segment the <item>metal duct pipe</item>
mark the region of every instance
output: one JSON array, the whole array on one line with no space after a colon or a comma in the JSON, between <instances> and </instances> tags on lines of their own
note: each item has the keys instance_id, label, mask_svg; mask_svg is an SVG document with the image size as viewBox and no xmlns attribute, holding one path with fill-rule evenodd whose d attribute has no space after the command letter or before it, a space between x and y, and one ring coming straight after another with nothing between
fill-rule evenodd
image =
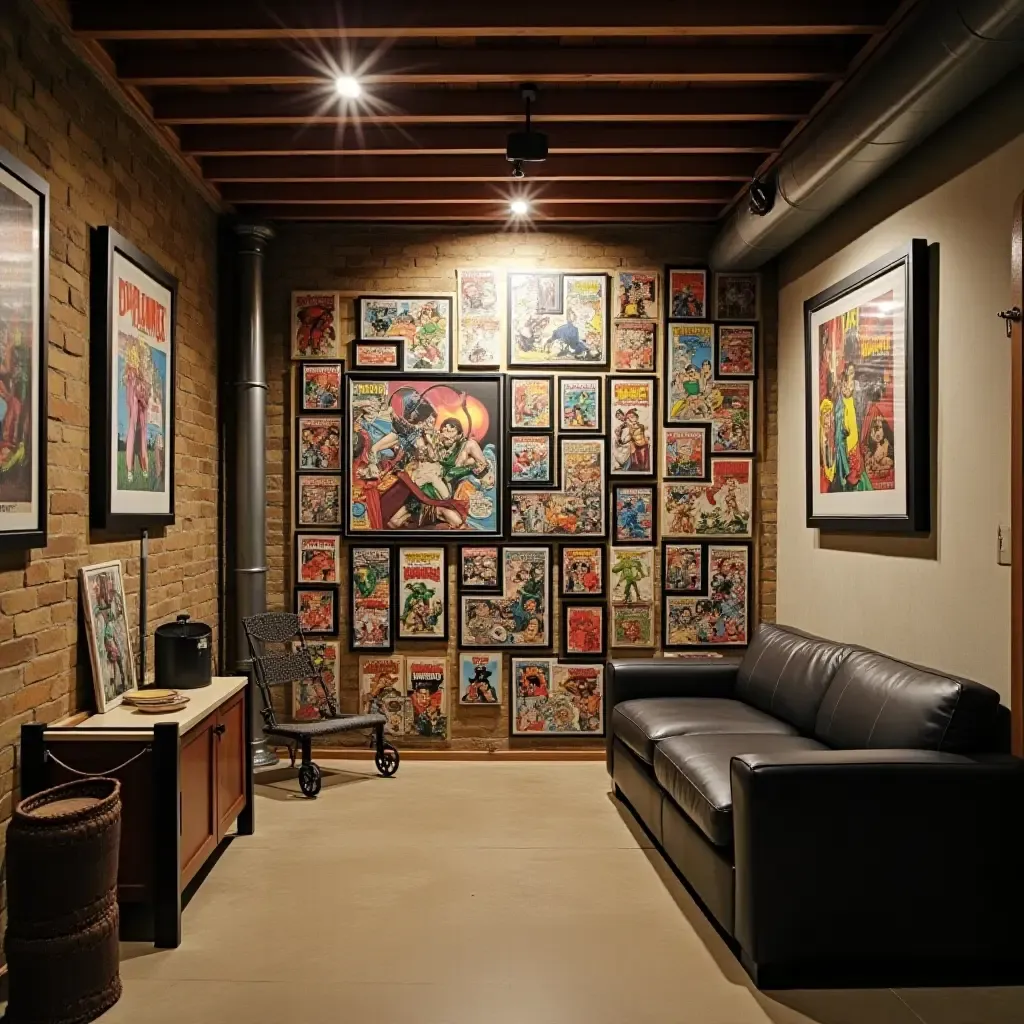
<instances>
[{"instance_id":1,"label":"metal duct pipe","mask_svg":"<svg viewBox=\"0 0 1024 1024\"><path fill-rule=\"evenodd\" d=\"M709 262L714 269L755 269L776 256L1021 62L1024 57L1024 0L937 0L922 4L864 68L816 118L785 155L776 172L777 192L774 208L764 218L751 213L745 204L735 210L712 244Z\"/></svg>"}]
</instances>

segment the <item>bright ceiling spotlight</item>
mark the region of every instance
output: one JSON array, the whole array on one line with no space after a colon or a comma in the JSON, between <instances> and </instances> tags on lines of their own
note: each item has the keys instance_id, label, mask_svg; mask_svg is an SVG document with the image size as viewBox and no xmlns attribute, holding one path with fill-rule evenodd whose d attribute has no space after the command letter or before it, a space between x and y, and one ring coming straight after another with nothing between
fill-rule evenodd
<instances>
[{"instance_id":1,"label":"bright ceiling spotlight","mask_svg":"<svg viewBox=\"0 0 1024 1024\"><path fill-rule=\"evenodd\" d=\"M529 203L524 199L513 199L510 204L510 210L513 215L518 216L525 216L529 211Z\"/></svg>"},{"instance_id":2,"label":"bright ceiling spotlight","mask_svg":"<svg viewBox=\"0 0 1024 1024\"><path fill-rule=\"evenodd\" d=\"M362 87L357 79L349 75L339 75L335 80L335 88L339 96L348 99L357 99L362 93Z\"/></svg>"}]
</instances>

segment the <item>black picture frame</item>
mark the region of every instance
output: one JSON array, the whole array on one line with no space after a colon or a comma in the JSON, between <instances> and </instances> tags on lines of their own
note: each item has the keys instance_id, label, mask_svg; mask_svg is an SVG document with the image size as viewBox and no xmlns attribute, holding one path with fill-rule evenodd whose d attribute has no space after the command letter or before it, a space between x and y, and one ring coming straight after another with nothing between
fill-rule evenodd
<instances>
[{"instance_id":1,"label":"black picture frame","mask_svg":"<svg viewBox=\"0 0 1024 1024\"><path fill-rule=\"evenodd\" d=\"M506 435L506 482L509 487L518 490L557 490L561 484L559 460L559 447L553 432L534 432L509 431ZM548 444L548 461L549 475L545 481L532 480L524 481L515 480L512 476L514 460L514 445L517 438L521 438L525 441L535 441L546 440Z\"/></svg>"},{"instance_id":2,"label":"black picture frame","mask_svg":"<svg viewBox=\"0 0 1024 1024\"><path fill-rule=\"evenodd\" d=\"M602 739L608 735L608 664L600 659L594 658L567 659L550 655L546 656L538 654L535 659L528 654L514 655L509 659L509 679L507 691L509 695L509 736L513 744L522 739L544 743L580 739ZM517 730L519 702L525 698L520 696L515 673L516 662L546 662L549 673L549 682L553 682L556 668L560 666L579 669L590 667L600 670L601 684L601 719L602 729L598 731L539 731Z\"/></svg>"},{"instance_id":3,"label":"black picture frame","mask_svg":"<svg viewBox=\"0 0 1024 1024\"><path fill-rule=\"evenodd\" d=\"M609 593L608 582L608 553L607 544L600 542L584 542L575 544L565 542L558 544L559 592L559 597L582 603L589 599L606 599ZM567 591L565 587L567 576L564 557L566 552L580 549L587 549L598 552L601 568L601 591L580 593L573 591Z\"/></svg>"},{"instance_id":4,"label":"black picture frame","mask_svg":"<svg viewBox=\"0 0 1024 1024\"><path fill-rule=\"evenodd\" d=\"M342 502L343 482L339 473L335 472L297 472L295 476L295 523L296 529L307 532L328 532L341 530L343 511ZM325 477L338 481L339 496L338 522L313 523L304 521L301 514L301 489L302 481L314 477Z\"/></svg>"},{"instance_id":5,"label":"black picture frame","mask_svg":"<svg viewBox=\"0 0 1024 1024\"><path fill-rule=\"evenodd\" d=\"M607 604L602 601L588 601L565 598L560 601L560 656L563 661L582 661L586 662L606 658L608 653L608 634L610 623ZM597 651L576 653L570 652L568 644L568 635L569 615L572 609L577 608L597 609L601 614L601 648Z\"/></svg>"},{"instance_id":6,"label":"black picture frame","mask_svg":"<svg viewBox=\"0 0 1024 1024\"><path fill-rule=\"evenodd\" d=\"M317 593L330 594L332 598L332 608L331 627L329 631L303 629L303 633L308 637L323 638L336 638L338 634L340 618L339 610L340 590L337 586L327 585L296 584L293 588L293 610L299 614L299 596L303 593Z\"/></svg>"},{"instance_id":7,"label":"black picture frame","mask_svg":"<svg viewBox=\"0 0 1024 1024\"><path fill-rule=\"evenodd\" d=\"M342 407L342 392L344 381L345 361L334 359L332 360L304 360L299 363L298 384L299 390L298 409L300 414L340 414ZM307 405L304 384L307 370L334 370L338 376L338 394L337 403L333 406L324 407Z\"/></svg>"},{"instance_id":8,"label":"black picture frame","mask_svg":"<svg viewBox=\"0 0 1024 1024\"><path fill-rule=\"evenodd\" d=\"M402 341L398 342L400 359L398 370L407 373L441 374L445 373L452 374L454 367L454 344L456 305L454 294L413 294L381 292L361 294L354 301L354 308L356 324L356 341L379 343L390 339L367 337L362 334L362 305L367 300L385 300L435 302L448 302L448 311L446 369L431 370L406 367L406 346Z\"/></svg>"},{"instance_id":9,"label":"black picture frame","mask_svg":"<svg viewBox=\"0 0 1024 1024\"><path fill-rule=\"evenodd\" d=\"M394 341L373 341L357 339L353 341L352 370L376 371L380 370L393 372L401 370L403 353L401 343ZM393 364L384 366L361 362L361 353L370 348L383 348L391 349L394 356Z\"/></svg>"},{"instance_id":10,"label":"black picture frame","mask_svg":"<svg viewBox=\"0 0 1024 1024\"><path fill-rule=\"evenodd\" d=\"M558 375L556 393L557 403L554 408L557 415L555 423L559 435L588 436L599 435L603 436L607 433L606 398L604 379L601 375L596 375L587 373L573 374L562 373ZM563 396L562 391L563 383L572 380L588 381L594 383L598 406L597 413L598 427L565 427L562 417L563 407Z\"/></svg>"},{"instance_id":11,"label":"black picture frame","mask_svg":"<svg viewBox=\"0 0 1024 1024\"><path fill-rule=\"evenodd\" d=\"M90 443L90 518L92 527L124 533L171 525L175 522L175 426L177 357L176 346L176 324L178 293L177 279L123 236L107 225L91 230ZM110 445L115 427L115 396L112 392L111 383L116 356L115 339L115 307L112 294L115 256L119 256L170 293L170 307L167 314L167 360L168 402L164 411L167 427L165 431L163 461L167 482L167 511L121 512L113 508L112 487L117 477L117 468L111 460Z\"/></svg>"},{"instance_id":12,"label":"black picture frame","mask_svg":"<svg viewBox=\"0 0 1024 1024\"><path fill-rule=\"evenodd\" d=\"M670 540L659 543L661 562L661 594L670 594L684 596L706 596L708 591L708 543L696 540ZM701 585L695 589L681 589L668 586L668 565L669 549L678 547L695 548L699 552Z\"/></svg>"},{"instance_id":13,"label":"black picture frame","mask_svg":"<svg viewBox=\"0 0 1024 1024\"><path fill-rule=\"evenodd\" d=\"M38 318L30 343L32 360L38 368L37 378L32 393L33 420L30 441L32 454L35 459L35 502L22 521L21 515L0 527L0 551L25 550L45 547L47 543L48 489L47 459L48 431L48 362L50 267L50 187L47 181L4 149L0 147L0 169L31 196L24 201L38 203L38 213L32 217L38 243L28 250L29 260L37 260L39 271L31 276L38 298L38 309L32 311ZM9 253L21 259L25 254L24 250ZM9 240L0 236L0 243L6 250ZM0 496L0 501L7 502L8 496ZM0 178L0 187L7 187ZM6 512L0 520L8 518Z\"/></svg>"},{"instance_id":14,"label":"black picture frame","mask_svg":"<svg viewBox=\"0 0 1024 1024\"><path fill-rule=\"evenodd\" d=\"M555 375L540 373L505 373L506 391L505 400L507 429L511 433L550 433L555 431L558 424L556 417L555 394ZM513 422L514 416L514 381L527 380L539 381L547 386L548 398L549 423L548 427L524 427L518 426Z\"/></svg>"},{"instance_id":15,"label":"black picture frame","mask_svg":"<svg viewBox=\"0 0 1024 1024\"><path fill-rule=\"evenodd\" d=\"M677 421L671 418L672 388L672 361L671 357L673 326L710 328L710 336L709 343L712 380L717 382L714 372L717 351L716 344L717 333L715 323L706 319L694 320L674 320L666 323L661 350L661 378L664 382L662 405L662 427L710 425L711 419Z\"/></svg>"},{"instance_id":16,"label":"black picture frame","mask_svg":"<svg viewBox=\"0 0 1024 1024\"><path fill-rule=\"evenodd\" d=\"M715 328L714 361L714 372L716 380L727 381L753 381L758 378L760 366L760 323L753 321L728 321L716 323ZM723 329L727 331L735 329L751 329L753 333L753 369L749 374L721 373L721 337Z\"/></svg>"},{"instance_id":17,"label":"black picture frame","mask_svg":"<svg viewBox=\"0 0 1024 1024\"><path fill-rule=\"evenodd\" d=\"M394 651L396 634L396 565L395 550L393 545L382 543L348 544L347 574L348 580L348 646L350 652L359 654L390 653ZM355 553L361 550L387 551L389 572L388 585L388 643L384 645L358 645L355 631L356 593L357 588L354 583Z\"/></svg>"},{"instance_id":18,"label":"black picture frame","mask_svg":"<svg viewBox=\"0 0 1024 1024\"><path fill-rule=\"evenodd\" d=\"M295 531L293 538L293 559L294 573L293 577L296 585L308 585L321 587L340 586L343 580L341 539L336 530L324 530L320 531L308 528L303 528ZM301 577L301 550L303 538L329 537L337 541L337 552L335 558L337 577L336 581L318 581L314 583L305 584Z\"/></svg>"},{"instance_id":19,"label":"black picture frame","mask_svg":"<svg viewBox=\"0 0 1024 1024\"><path fill-rule=\"evenodd\" d=\"M401 544L394 547L392 555L392 569L394 576L393 614L395 641L401 643L432 644L447 644L450 635L449 630L450 607L448 599L448 547L441 544ZM402 635L403 596L401 575L402 561L402 552L408 549L423 550L427 549L439 551L441 555L441 567L440 582L442 611L440 616L443 632L437 635Z\"/></svg>"},{"instance_id":20,"label":"black picture frame","mask_svg":"<svg viewBox=\"0 0 1024 1024\"><path fill-rule=\"evenodd\" d=\"M711 450L711 424L696 422L687 424L675 424L662 428L659 456L659 480L670 483L681 482L711 482L713 454ZM668 451L668 436L671 432L684 430L700 431L703 435L703 473L698 477L681 477L670 475L668 471L667 459ZM721 455L717 457L730 457Z\"/></svg>"},{"instance_id":21,"label":"black picture frame","mask_svg":"<svg viewBox=\"0 0 1024 1024\"><path fill-rule=\"evenodd\" d=\"M606 390L604 403L606 422L606 431L609 438L608 465L610 479L618 481L654 481L658 479L660 455L659 444L660 399L658 378L654 375L627 375L609 374L605 381ZM644 473L631 473L614 470L614 460L613 455L617 426L613 422L612 399L613 387L616 380L628 384L637 384L646 382L650 385L651 409L650 435L648 441L649 472Z\"/></svg>"},{"instance_id":22,"label":"black picture frame","mask_svg":"<svg viewBox=\"0 0 1024 1024\"><path fill-rule=\"evenodd\" d=\"M502 545L498 543L489 543L477 544L465 543L458 545L456 587L457 594L463 591L474 594L501 594L503 590L503 562L501 552ZM467 549L493 548L495 553L497 574L497 584L478 585L465 583L464 568L464 554Z\"/></svg>"},{"instance_id":23,"label":"black picture frame","mask_svg":"<svg viewBox=\"0 0 1024 1024\"><path fill-rule=\"evenodd\" d=\"M325 474L333 475L341 473L341 462L344 452L342 441L342 434L343 426L342 417L336 413L302 413L295 418L294 425L295 447L294 454L296 473ZM307 466L302 464L303 446L302 433L304 421L308 420L329 420L337 424L339 448L338 452L339 462L338 466L330 468L322 468Z\"/></svg>"},{"instance_id":24,"label":"black picture frame","mask_svg":"<svg viewBox=\"0 0 1024 1024\"><path fill-rule=\"evenodd\" d=\"M909 534L927 532L931 527L930 488L930 441L929 432L930 396L929 253L926 239L912 239L907 245L893 250L813 296L804 303L805 365L805 417L806 523L808 528L829 531ZM820 427L816 379L812 379L814 346L812 327L814 314L884 275L901 270L905 289L905 350L903 364L905 387L905 466L901 477L906 498L903 514L830 515L814 513L815 482L819 479L819 466L812 463L816 435Z\"/></svg>"},{"instance_id":25,"label":"black picture frame","mask_svg":"<svg viewBox=\"0 0 1024 1024\"><path fill-rule=\"evenodd\" d=\"M674 322L689 322L708 321L712 320L712 284L710 271L704 266L668 265L664 268L663 281L665 321L669 323ZM675 315L673 308L671 280L671 275L675 272L698 273L703 276L704 288L704 296L703 307L700 313L694 316L682 315Z\"/></svg>"},{"instance_id":26,"label":"black picture frame","mask_svg":"<svg viewBox=\"0 0 1024 1024\"><path fill-rule=\"evenodd\" d=\"M634 482L613 482L610 487L608 502L609 529L608 534L611 543L616 546L650 546L658 542L659 484L653 481L643 480ZM618 518L616 513L619 490L649 490L651 505L651 536L647 538L623 538L618 536Z\"/></svg>"}]
</instances>

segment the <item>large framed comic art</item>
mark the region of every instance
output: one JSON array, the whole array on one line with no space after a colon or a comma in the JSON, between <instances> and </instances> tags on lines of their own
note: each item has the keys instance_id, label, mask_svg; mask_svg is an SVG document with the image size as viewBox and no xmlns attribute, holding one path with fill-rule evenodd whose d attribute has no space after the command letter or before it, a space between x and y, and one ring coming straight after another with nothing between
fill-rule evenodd
<instances>
[{"instance_id":1,"label":"large framed comic art","mask_svg":"<svg viewBox=\"0 0 1024 1024\"><path fill-rule=\"evenodd\" d=\"M349 550L349 645L352 651L392 651L394 643L394 612L395 594L393 552L389 546L370 546L350 545Z\"/></svg>"},{"instance_id":2,"label":"large framed comic art","mask_svg":"<svg viewBox=\"0 0 1024 1024\"><path fill-rule=\"evenodd\" d=\"M356 301L357 340L374 342L397 341L402 345L402 370L447 373L452 369L452 300L450 296L396 295L360 296Z\"/></svg>"},{"instance_id":3,"label":"large framed comic art","mask_svg":"<svg viewBox=\"0 0 1024 1024\"><path fill-rule=\"evenodd\" d=\"M102 714L121 704L125 693L136 687L136 668L133 656L126 606L121 563L117 560L79 568L79 577L83 616L93 680L97 711Z\"/></svg>"},{"instance_id":4,"label":"large framed comic art","mask_svg":"<svg viewBox=\"0 0 1024 1024\"><path fill-rule=\"evenodd\" d=\"M0 550L46 547L47 539L47 350L49 294L49 218L50 190L47 182L0 148L0 366L4 385L0 393ZM100 349L97 335L92 344Z\"/></svg>"},{"instance_id":5,"label":"large framed comic art","mask_svg":"<svg viewBox=\"0 0 1024 1024\"><path fill-rule=\"evenodd\" d=\"M445 642L448 636L447 568L446 549L441 546L401 546L398 550L397 589L397 640L407 640Z\"/></svg>"},{"instance_id":6,"label":"large framed comic art","mask_svg":"<svg viewBox=\"0 0 1024 1024\"><path fill-rule=\"evenodd\" d=\"M512 697L512 736L604 736L604 664L560 663L553 657L511 658L510 688Z\"/></svg>"},{"instance_id":7,"label":"large framed comic art","mask_svg":"<svg viewBox=\"0 0 1024 1024\"><path fill-rule=\"evenodd\" d=\"M93 230L91 296L92 300L90 428L90 489L92 525L101 528L128 531L174 523L175 333L177 279L119 234L106 226Z\"/></svg>"},{"instance_id":8,"label":"large framed comic art","mask_svg":"<svg viewBox=\"0 0 1024 1024\"><path fill-rule=\"evenodd\" d=\"M905 247L884 256L805 301L806 476L807 527L829 530L907 533L930 529L928 249L926 240L914 239Z\"/></svg>"},{"instance_id":9,"label":"large framed comic art","mask_svg":"<svg viewBox=\"0 0 1024 1024\"><path fill-rule=\"evenodd\" d=\"M748 644L750 601L750 546L746 544L710 544L707 551L707 590L705 596L690 596L665 592L662 599L662 647L667 650L708 647L739 647Z\"/></svg>"},{"instance_id":10,"label":"large framed comic art","mask_svg":"<svg viewBox=\"0 0 1024 1024\"><path fill-rule=\"evenodd\" d=\"M348 373L346 379L345 532L348 537L457 539L501 536L503 523L504 438L504 384L501 375L364 374Z\"/></svg>"}]
</instances>

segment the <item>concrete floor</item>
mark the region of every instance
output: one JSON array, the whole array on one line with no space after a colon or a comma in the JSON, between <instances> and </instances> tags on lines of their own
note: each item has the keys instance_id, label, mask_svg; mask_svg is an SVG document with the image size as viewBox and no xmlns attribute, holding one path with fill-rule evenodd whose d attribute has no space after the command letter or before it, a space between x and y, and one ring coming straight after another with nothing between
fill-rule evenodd
<instances>
[{"instance_id":1,"label":"concrete floor","mask_svg":"<svg viewBox=\"0 0 1024 1024\"><path fill-rule=\"evenodd\" d=\"M102 1020L107 1024L220 1024L268 1022L409 1024L623 1024L1017 1024L1024 1019L1024 989L890 990L758 993L663 860L610 797L603 763L405 762L395 780L378 779L369 761L338 762L318 801L305 801L290 778L259 786L256 836L233 841L184 913L182 946L171 952L133 943L124 945L124 997Z\"/></svg>"}]
</instances>

